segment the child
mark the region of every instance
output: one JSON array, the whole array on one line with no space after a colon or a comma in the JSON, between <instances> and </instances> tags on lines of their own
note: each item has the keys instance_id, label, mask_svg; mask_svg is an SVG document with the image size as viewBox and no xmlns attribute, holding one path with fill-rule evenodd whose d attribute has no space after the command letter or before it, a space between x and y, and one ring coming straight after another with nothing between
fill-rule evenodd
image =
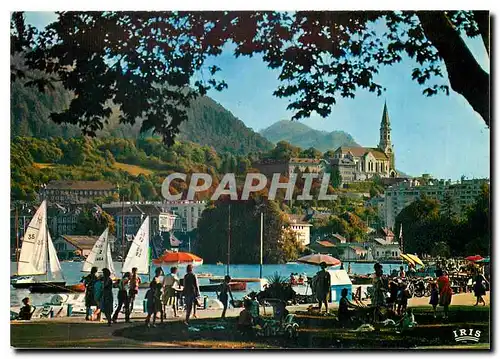
<instances>
[{"instance_id":1,"label":"child","mask_svg":"<svg viewBox=\"0 0 500 359\"><path fill-rule=\"evenodd\" d=\"M146 326L150 328L150 320L152 316L153 320L153 322L152 326L155 327L156 315L157 311L156 298L157 284L155 280L151 280L150 287L145 296L145 298L147 301L147 312L148 312L146 320Z\"/></svg>"},{"instance_id":2,"label":"child","mask_svg":"<svg viewBox=\"0 0 500 359\"><path fill-rule=\"evenodd\" d=\"M244 310L241 311L239 316L238 318L237 327L238 331L244 334L252 334L253 332L253 320L252 315L250 311L251 304L252 304L250 300L245 300L244 303Z\"/></svg>"},{"instance_id":3,"label":"child","mask_svg":"<svg viewBox=\"0 0 500 359\"><path fill-rule=\"evenodd\" d=\"M220 292L218 295L219 300L221 301L223 305L223 309L222 313L221 318L225 318L226 313L228 305L228 300L230 295L232 301L234 301L230 287L229 282L230 284L231 278L229 275L226 275L224 279L223 283L221 283Z\"/></svg>"},{"instance_id":4,"label":"child","mask_svg":"<svg viewBox=\"0 0 500 359\"><path fill-rule=\"evenodd\" d=\"M347 297L348 292L347 288L343 288L341 292L341 298L339 302L338 314L338 318L341 325L343 327L349 322L351 315L349 308L356 308L356 305L355 305L348 300Z\"/></svg>"},{"instance_id":5,"label":"child","mask_svg":"<svg viewBox=\"0 0 500 359\"><path fill-rule=\"evenodd\" d=\"M30 320L32 315L32 311L33 307L29 304L30 301L28 297L27 297L23 299L22 302L24 305L20 310L18 319L21 320Z\"/></svg>"},{"instance_id":6,"label":"child","mask_svg":"<svg viewBox=\"0 0 500 359\"><path fill-rule=\"evenodd\" d=\"M400 290L398 294L398 307L397 311L398 315L402 315L406 311L408 302L408 300L411 296L408 289L407 288L406 284L402 284Z\"/></svg>"},{"instance_id":7,"label":"child","mask_svg":"<svg viewBox=\"0 0 500 359\"><path fill-rule=\"evenodd\" d=\"M409 329L411 329L417 325L413 314L412 309L408 309L399 323L399 328L401 332L403 332Z\"/></svg>"},{"instance_id":8,"label":"child","mask_svg":"<svg viewBox=\"0 0 500 359\"><path fill-rule=\"evenodd\" d=\"M438 285L434 282L432 282L431 285L431 292L429 304L431 304L433 307L434 318L436 318L436 309L439 302L439 294L437 286Z\"/></svg>"}]
</instances>

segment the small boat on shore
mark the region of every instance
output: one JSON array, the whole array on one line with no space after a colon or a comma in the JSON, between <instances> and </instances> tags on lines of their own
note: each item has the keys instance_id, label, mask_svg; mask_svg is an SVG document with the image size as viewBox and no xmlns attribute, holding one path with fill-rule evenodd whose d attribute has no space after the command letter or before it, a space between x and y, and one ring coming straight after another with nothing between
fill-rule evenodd
<instances>
[{"instance_id":1,"label":"small boat on shore","mask_svg":"<svg viewBox=\"0 0 500 359\"><path fill-rule=\"evenodd\" d=\"M59 285L53 283L49 284L45 283L33 283L29 288L30 293L78 293L85 292L85 285L82 283L67 286L63 283Z\"/></svg>"},{"instance_id":2,"label":"small boat on shore","mask_svg":"<svg viewBox=\"0 0 500 359\"><path fill-rule=\"evenodd\" d=\"M213 274L211 273L199 273L197 274L196 274L198 278L212 278L213 276Z\"/></svg>"},{"instance_id":3,"label":"small boat on shore","mask_svg":"<svg viewBox=\"0 0 500 359\"><path fill-rule=\"evenodd\" d=\"M220 290L220 284L210 284L208 285L199 285L199 288L200 292L215 292ZM246 289L246 282L230 282L229 284L231 291L245 291Z\"/></svg>"},{"instance_id":4,"label":"small boat on shore","mask_svg":"<svg viewBox=\"0 0 500 359\"><path fill-rule=\"evenodd\" d=\"M250 282L260 282L260 278L231 278L231 282L241 282L245 283ZM213 277L209 278L210 283L220 283L224 281L224 277L220 276L216 276L218 277Z\"/></svg>"}]
</instances>

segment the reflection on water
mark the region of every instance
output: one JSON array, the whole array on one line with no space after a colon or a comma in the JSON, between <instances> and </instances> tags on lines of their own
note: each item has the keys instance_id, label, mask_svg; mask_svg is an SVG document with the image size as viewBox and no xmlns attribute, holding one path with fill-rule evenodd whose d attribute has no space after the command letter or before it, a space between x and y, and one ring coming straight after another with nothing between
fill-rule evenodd
<instances>
[{"instance_id":1,"label":"reflection on water","mask_svg":"<svg viewBox=\"0 0 500 359\"><path fill-rule=\"evenodd\" d=\"M276 272L285 277L289 277L291 273L300 273L312 276L318 271L318 267L310 265L298 264L267 265L263 265L263 278L271 276ZM54 294L32 294L27 290L15 289L11 287L11 305L14 306L20 305L21 300L28 295L31 299L33 305L40 305L48 301ZM75 262L62 262L61 265L67 284L74 284L80 281L80 280L85 273L80 272L83 263ZM230 275L233 277L259 277L259 265L245 265L230 265ZM205 264L194 268L196 273L211 273L215 276L222 276L226 274L227 267L210 264ZM373 263L351 263L351 272L357 274L367 274L373 272ZM247 288L246 292L234 292L233 294L235 299L241 299L246 293L259 290L259 283L247 283ZM139 294L134 304L134 308L142 308L142 303L147 289L139 289ZM392 269L398 269L400 264L384 264L384 272L389 274ZM122 263L113 262L115 269L118 275L121 269ZM209 284L209 278L199 278L199 284ZM11 263L11 274L15 274L17 267L17 263ZM185 273L185 266L180 266L178 274L182 277ZM211 292L201 294L210 297L215 297L215 293ZM148 275L141 275L142 281L148 281ZM165 273L169 273L169 267L163 266ZM151 266L151 278L153 275L155 266ZM117 290L115 287L114 292L116 297Z\"/></svg>"}]
</instances>

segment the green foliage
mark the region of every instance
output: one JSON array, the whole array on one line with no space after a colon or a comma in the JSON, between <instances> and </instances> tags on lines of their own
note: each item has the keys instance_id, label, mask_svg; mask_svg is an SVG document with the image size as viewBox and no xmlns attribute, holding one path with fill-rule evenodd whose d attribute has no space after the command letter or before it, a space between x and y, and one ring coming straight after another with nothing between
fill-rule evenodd
<instances>
[{"instance_id":1,"label":"green foliage","mask_svg":"<svg viewBox=\"0 0 500 359\"><path fill-rule=\"evenodd\" d=\"M115 222L112 216L107 213L108 212L102 211L96 214L95 210L84 210L79 214L76 227L74 232L83 235L99 235L103 232L106 227L109 227L111 233L115 233Z\"/></svg>"},{"instance_id":2,"label":"green foliage","mask_svg":"<svg viewBox=\"0 0 500 359\"><path fill-rule=\"evenodd\" d=\"M276 144L275 148L268 152L264 157L277 160L288 160L293 157L300 157L302 150L301 148L294 146L289 143L285 141L280 141Z\"/></svg>"},{"instance_id":3,"label":"green foliage","mask_svg":"<svg viewBox=\"0 0 500 359\"><path fill-rule=\"evenodd\" d=\"M232 203L230 207L231 215L230 230L231 242L231 261L235 263L259 263L260 257L260 210L264 212L264 235L263 258L264 263L283 263L287 262L287 256L294 255L289 247L293 241L289 239L282 240L282 228L284 224L283 215L276 202L252 198L244 202ZM222 201L214 204L206 209L198 224L198 240L197 248L207 264L226 260L228 247L229 205Z\"/></svg>"},{"instance_id":4,"label":"green foliage","mask_svg":"<svg viewBox=\"0 0 500 359\"><path fill-rule=\"evenodd\" d=\"M489 196L489 186L485 185L475 203L463 217L450 216L446 210L443 211L439 202L424 197L414 202L409 206L402 210L396 218L395 228L399 228L403 223L403 231L405 251L413 253L432 253L438 251L445 252L444 243L448 246L450 254L456 256L464 256L474 254L489 255L491 238L490 227Z\"/></svg>"},{"instance_id":5,"label":"green foliage","mask_svg":"<svg viewBox=\"0 0 500 359\"><path fill-rule=\"evenodd\" d=\"M56 81L74 93L68 107L51 113L51 118L58 123L78 125L85 135L95 135L114 114L113 105L119 109L118 121L132 125L142 118L141 130L161 135L165 143L172 145L181 125L188 120L188 108L193 99L206 94L209 89L220 91L228 87L217 75L221 68L212 64L205 72L207 58L218 57L229 42L235 45L234 56L261 56L269 67L279 71L279 80L283 83L274 91L274 96L290 98L288 109L294 111L293 119L307 118L316 113L323 117L329 116L338 97L354 97L359 88L381 95L383 88L375 76L381 67L399 62L404 55L416 60L416 67L411 70L411 78L424 86L423 94L430 96L440 92L449 93L449 87L463 95L489 126L489 95L489 74L480 67L462 38L480 36L489 52L489 19L487 11L433 11L231 12L58 12L56 22L41 31L25 26L23 13L13 12L11 16L11 58L25 53L25 65L36 73L28 78L26 69L20 65L11 67L11 79L27 79L26 84L42 91L53 87ZM18 127L24 131L28 123L23 120ZM109 37L102 34L122 34ZM447 73L449 82L442 79Z\"/></svg>"},{"instance_id":6,"label":"green foliage","mask_svg":"<svg viewBox=\"0 0 500 359\"><path fill-rule=\"evenodd\" d=\"M332 170L330 179L332 187L334 188L338 188L340 187L342 182L342 178L340 172L341 171L337 168L333 169L335 170Z\"/></svg>"}]
</instances>

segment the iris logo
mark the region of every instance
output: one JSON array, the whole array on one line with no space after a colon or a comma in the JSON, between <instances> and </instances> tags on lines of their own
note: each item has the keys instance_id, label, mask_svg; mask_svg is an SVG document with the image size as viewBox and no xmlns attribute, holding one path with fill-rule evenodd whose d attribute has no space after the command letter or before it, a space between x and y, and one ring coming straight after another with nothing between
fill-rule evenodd
<instances>
[{"instance_id":1,"label":"iris logo","mask_svg":"<svg viewBox=\"0 0 500 359\"><path fill-rule=\"evenodd\" d=\"M475 330L471 328L472 329L464 329L454 330L453 332L455 341L458 342L465 342L469 341L478 342L481 334L481 330Z\"/></svg>"}]
</instances>

